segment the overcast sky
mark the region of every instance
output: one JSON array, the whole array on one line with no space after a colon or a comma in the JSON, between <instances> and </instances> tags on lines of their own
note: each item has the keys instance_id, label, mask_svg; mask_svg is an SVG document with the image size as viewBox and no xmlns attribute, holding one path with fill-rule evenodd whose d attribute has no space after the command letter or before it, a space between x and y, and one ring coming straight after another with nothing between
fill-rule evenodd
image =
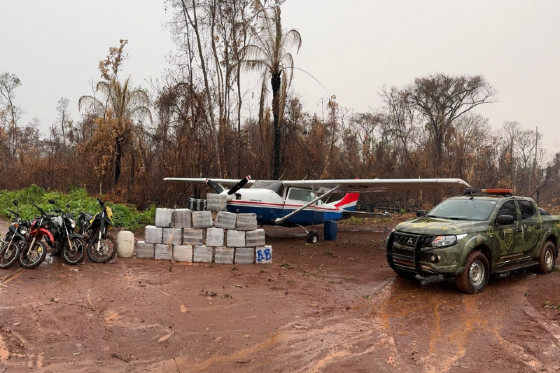
<instances>
[{"instance_id":1,"label":"overcast sky","mask_svg":"<svg viewBox=\"0 0 560 373\"><path fill-rule=\"evenodd\" d=\"M438 73L453 75L482 75L498 90L498 102L480 107L477 111L488 118L493 128L500 128L504 121L518 121L524 129L537 129L544 134L544 145L550 154L560 151L560 140L557 134L560 120L560 0L386 0L287 0L281 9L284 29L295 28L302 34L303 46L295 58L295 65L313 75L321 84L306 74L296 71L293 86L301 96L308 110L320 113L322 105L330 95L335 95L340 104L357 112L373 110L382 105L378 93L386 86L405 87L416 78ZM99 80L98 62L107 55L109 47L118 45L120 39L128 39L128 56L123 73L130 75L135 85L148 86L147 80L159 78L167 67L166 55L174 49L169 32L163 25L171 16L165 12L163 0L48 0L0 0L0 73L7 72L16 74L24 84L16 90L16 104L24 110L23 124L38 117L44 135L57 118L56 108L58 99L64 96L70 100L72 119L79 120L77 101L80 96L92 93L91 83Z\"/></svg>"}]
</instances>

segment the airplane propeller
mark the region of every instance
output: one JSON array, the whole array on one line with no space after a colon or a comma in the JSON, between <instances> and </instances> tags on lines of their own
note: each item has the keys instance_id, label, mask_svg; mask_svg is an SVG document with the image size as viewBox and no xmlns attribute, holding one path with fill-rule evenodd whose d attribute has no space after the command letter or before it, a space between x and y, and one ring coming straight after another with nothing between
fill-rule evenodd
<instances>
[{"instance_id":1,"label":"airplane propeller","mask_svg":"<svg viewBox=\"0 0 560 373\"><path fill-rule=\"evenodd\" d=\"M240 189L251 179L250 176L246 176L246 177L242 179L235 185L230 189L228 190L227 194L230 195L237 192ZM204 180L208 186L209 186L218 193L221 193L226 190L219 184L209 179Z\"/></svg>"},{"instance_id":2,"label":"airplane propeller","mask_svg":"<svg viewBox=\"0 0 560 373\"><path fill-rule=\"evenodd\" d=\"M225 189L220 185L216 183L209 179L206 179L206 184L209 186L218 193L222 193Z\"/></svg>"},{"instance_id":3,"label":"airplane propeller","mask_svg":"<svg viewBox=\"0 0 560 373\"><path fill-rule=\"evenodd\" d=\"M247 176L241 180L226 193L229 195L230 195L236 192L244 186L250 180L250 176Z\"/></svg>"}]
</instances>

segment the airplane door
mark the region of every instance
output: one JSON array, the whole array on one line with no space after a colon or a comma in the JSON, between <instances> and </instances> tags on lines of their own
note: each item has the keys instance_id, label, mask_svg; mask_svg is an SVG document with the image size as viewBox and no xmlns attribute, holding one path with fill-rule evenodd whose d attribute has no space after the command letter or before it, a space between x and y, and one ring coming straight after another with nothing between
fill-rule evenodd
<instances>
[{"instance_id":1,"label":"airplane door","mask_svg":"<svg viewBox=\"0 0 560 373\"><path fill-rule=\"evenodd\" d=\"M288 191L284 207L284 216L301 207L315 198L315 194L310 190L296 187L291 187ZM323 221L318 220L319 217L315 208L315 204L313 204L289 218L287 221L294 224L307 225L311 225L320 223Z\"/></svg>"}]
</instances>

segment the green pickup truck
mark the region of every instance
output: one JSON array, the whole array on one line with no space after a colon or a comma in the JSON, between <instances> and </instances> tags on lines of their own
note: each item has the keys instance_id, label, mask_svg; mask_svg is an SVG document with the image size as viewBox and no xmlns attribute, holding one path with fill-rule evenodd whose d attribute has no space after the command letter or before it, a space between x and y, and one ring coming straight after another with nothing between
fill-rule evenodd
<instances>
[{"instance_id":1,"label":"green pickup truck","mask_svg":"<svg viewBox=\"0 0 560 373\"><path fill-rule=\"evenodd\" d=\"M540 273L548 273L553 270L558 253L558 238L560 226L560 217L551 215L539 208L531 198L513 196L511 190L467 190L465 195L447 199L428 212L419 210L416 219L398 224L388 237L387 244L387 259L390 266L399 276L408 277L419 275L423 277L438 275L446 277L454 277L457 288L461 291L472 294L481 291L487 284L490 274L508 272L514 270L533 267Z\"/></svg>"}]
</instances>

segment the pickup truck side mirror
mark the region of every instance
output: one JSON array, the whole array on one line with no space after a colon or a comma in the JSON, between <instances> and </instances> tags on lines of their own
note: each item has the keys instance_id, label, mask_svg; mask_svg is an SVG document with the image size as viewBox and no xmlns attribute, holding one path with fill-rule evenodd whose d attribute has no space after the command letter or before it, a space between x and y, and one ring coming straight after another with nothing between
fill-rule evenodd
<instances>
[{"instance_id":1,"label":"pickup truck side mirror","mask_svg":"<svg viewBox=\"0 0 560 373\"><path fill-rule=\"evenodd\" d=\"M416 215L416 217L422 217L426 215L427 213L427 211L425 210L417 210Z\"/></svg>"},{"instance_id":2,"label":"pickup truck side mirror","mask_svg":"<svg viewBox=\"0 0 560 373\"><path fill-rule=\"evenodd\" d=\"M511 215L499 215L496 221L498 225L509 225L514 223L514 217Z\"/></svg>"}]
</instances>

